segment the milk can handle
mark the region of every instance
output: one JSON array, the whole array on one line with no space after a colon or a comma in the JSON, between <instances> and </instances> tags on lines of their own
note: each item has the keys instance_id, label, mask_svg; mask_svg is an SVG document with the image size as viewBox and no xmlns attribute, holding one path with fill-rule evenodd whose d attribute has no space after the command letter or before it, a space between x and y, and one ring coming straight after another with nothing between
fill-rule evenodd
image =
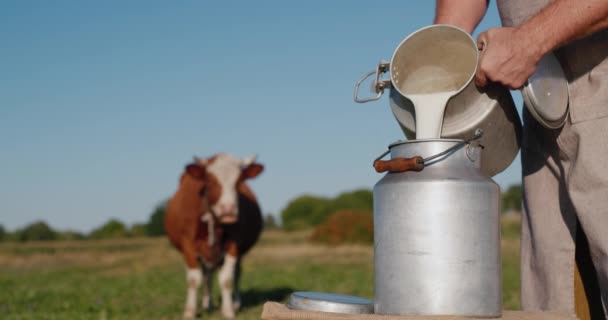
<instances>
[{"instance_id":1,"label":"milk can handle","mask_svg":"<svg viewBox=\"0 0 608 320\"><path fill-rule=\"evenodd\" d=\"M421 171L424 167L424 162L422 157L418 156L410 158L397 158L389 160L376 160L373 165L375 169L378 173L388 172L395 173L410 171Z\"/></svg>"},{"instance_id":2,"label":"milk can handle","mask_svg":"<svg viewBox=\"0 0 608 320\"><path fill-rule=\"evenodd\" d=\"M390 80L380 80L381 75L385 73L389 70L390 63L386 61L381 61L376 69L368 72L359 80L357 82L355 86L354 97L354 101L358 103L364 103L380 99L385 89L391 87L391 84ZM359 98L358 94L361 83L374 74L375 74L375 79L373 83L374 90L377 94L376 96L369 98Z\"/></svg>"},{"instance_id":3,"label":"milk can handle","mask_svg":"<svg viewBox=\"0 0 608 320\"><path fill-rule=\"evenodd\" d=\"M396 173L410 171L420 171L424 169L425 165L431 161L450 153L455 150L461 148L463 146L481 138L483 134L483 130L481 128L477 128L472 136L443 151L423 159L421 156L416 156L409 158L400 157L389 160L380 160L390 153L390 149L385 152L374 160L373 166L378 173L388 172L392 173Z\"/></svg>"}]
</instances>

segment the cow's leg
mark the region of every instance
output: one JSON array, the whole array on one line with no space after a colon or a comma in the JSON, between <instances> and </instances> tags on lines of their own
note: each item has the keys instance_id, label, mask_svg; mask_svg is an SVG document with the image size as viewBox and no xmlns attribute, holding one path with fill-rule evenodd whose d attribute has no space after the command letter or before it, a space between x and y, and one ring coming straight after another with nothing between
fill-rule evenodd
<instances>
[{"instance_id":1,"label":"cow's leg","mask_svg":"<svg viewBox=\"0 0 608 320\"><path fill-rule=\"evenodd\" d=\"M203 282L202 305L203 309L207 310L207 311L211 310L212 306L211 294L212 292L212 276L213 274L211 270L205 267L203 267Z\"/></svg>"},{"instance_id":2,"label":"cow's leg","mask_svg":"<svg viewBox=\"0 0 608 320\"><path fill-rule=\"evenodd\" d=\"M222 296L221 307L222 315L226 318L235 318L235 313L233 307L232 295L233 291L234 283L234 275L236 266L238 261L237 257L227 254L224 259L224 263L221 268L219 274L219 282L221 290L221 298Z\"/></svg>"},{"instance_id":3,"label":"cow's leg","mask_svg":"<svg viewBox=\"0 0 608 320\"><path fill-rule=\"evenodd\" d=\"M185 241L182 245L182 249L187 268L186 274L187 290L187 294L185 307L183 317L186 319L193 319L196 314L197 291L201 284L203 276L196 257L196 252L194 249L194 244Z\"/></svg>"},{"instance_id":4,"label":"cow's leg","mask_svg":"<svg viewBox=\"0 0 608 320\"><path fill-rule=\"evenodd\" d=\"M196 299L197 291L202 281L202 274L200 268L188 268L186 273L187 283L187 294L186 303L184 311L184 319L194 319L196 312Z\"/></svg>"},{"instance_id":5,"label":"cow's leg","mask_svg":"<svg viewBox=\"0 0 608 320\"><path fill-rule=\"evenodd\" d=\"M234 282L233 303L233 308L236 312L240 309L241 305L240 286L241 266L241 259L239 258L236 265L234 275Z\"/></svg>"}]
</instances>

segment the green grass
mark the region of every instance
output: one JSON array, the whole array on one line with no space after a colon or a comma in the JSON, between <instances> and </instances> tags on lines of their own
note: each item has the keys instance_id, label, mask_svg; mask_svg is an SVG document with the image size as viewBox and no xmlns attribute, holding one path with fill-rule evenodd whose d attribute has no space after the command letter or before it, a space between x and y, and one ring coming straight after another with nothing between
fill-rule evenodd
<instances>
[{"instance_id":1,"label":"green grass","mask_svg":"<svg viewBox=\"0 0 608 320\"><path fill-rule=\"evenodd\" d=\"M520 280L519 263L520 235L521 217L518 215L508 215L501 218L502 251L503 305L505 309L515 310L520 308Z\"/></svg>"},{"instance_id":2,"label":"green grass","mask_svg":"<svg viewBox=\"0 0 608 320\"><path fill-rule=\"evenodd\" d=\"M163 238L153 239L137 239L64 242L8 243L0 244L0 313L2 319L180 319L185 297L185 271L180 255ZM260 242L244 261L241 288L244 308L237 314L237 319L259 319L264 301L285 301L291 292L299 290L341 293L373 298L373 248L367 245L328 247L311 244L305 241L309 233L285 233L278 230L264 233ZM503 227L503 282L505 308L514 309L519 308L518 237L511 232L519 222L511 218ZM214 279L214 302L217 308L210 313L203 313L202 318L222 319L218 310L219 292L216 279Z\"/></svg>"}]
</instances>

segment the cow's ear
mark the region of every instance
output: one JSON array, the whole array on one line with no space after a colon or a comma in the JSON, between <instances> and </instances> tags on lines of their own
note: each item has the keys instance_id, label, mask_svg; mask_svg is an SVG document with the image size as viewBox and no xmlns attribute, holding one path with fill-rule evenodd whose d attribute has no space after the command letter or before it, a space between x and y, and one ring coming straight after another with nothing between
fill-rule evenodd
<instances>
[{"instance_id":1,"label":"cow's ear","mask_svg":"<svg viewBox=\"0 0 608 320\"><path fill-rule=\"evenodd\" d=\"M205 176L205 168L199 164L197 163L191 163L186 166L185 171L191 176L196 179L203 180Z\"/></svg>"},{"instance_id":2,"label":"cow's ear","mask_svg":"<svg viewBox=\"0 0 608 320\"><path fill-rule=\"evenodd\" d=\"M264 170L264 166L258 163L253 163L243 169L243 171L242 175L243 179L249 179L253 178L257 176Z\"/></svg>"}]
</instances>

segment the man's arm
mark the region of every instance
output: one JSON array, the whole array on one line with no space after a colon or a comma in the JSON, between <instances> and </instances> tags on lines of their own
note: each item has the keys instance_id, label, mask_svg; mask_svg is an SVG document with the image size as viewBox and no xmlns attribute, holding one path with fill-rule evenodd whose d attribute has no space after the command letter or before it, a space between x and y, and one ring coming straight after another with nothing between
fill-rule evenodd
<instances>
[{"instance_id":1,"label":"man's arm","mask_svg":"<svg viewBox=\"0 0 608 320\"><path fill-rule=\"evenodd\" d=\"M538 44L542 56L558 47L576 39L581 38L608 27L608 1L604 0L556 0L544 9L538 14L530 19L519 27L520 31L525 34L529 34Z\"/></svg>"},{"instance_id":2,"label":"man's arm","mask_svg":"<svg viewBox=\"0 0 608 320\"><path fill-rule=\"evenodd\" d=\"M437 0L434 24L447 24L456 26L464 30L469 33L472 33L475 28L483 18L486 12L489 0Z\"/></svg>"},{"instance_id":3,"label":"man's arm","mask_svg":"<svg viewBox=\"0 0 608 320\"><path fill-rule=\"evenodd\" d=\"M489 81L499 82L513 89L520 88L535 70L538 63L543 56L562 45L600 30L608 28L608 0L556 0L536 15L518 27L512 28L495 28L482 33L478 38L478 42L484 41L487 45L481 56L476 77L477 84L483 86Z\"/></svg>"}]
</instances>

